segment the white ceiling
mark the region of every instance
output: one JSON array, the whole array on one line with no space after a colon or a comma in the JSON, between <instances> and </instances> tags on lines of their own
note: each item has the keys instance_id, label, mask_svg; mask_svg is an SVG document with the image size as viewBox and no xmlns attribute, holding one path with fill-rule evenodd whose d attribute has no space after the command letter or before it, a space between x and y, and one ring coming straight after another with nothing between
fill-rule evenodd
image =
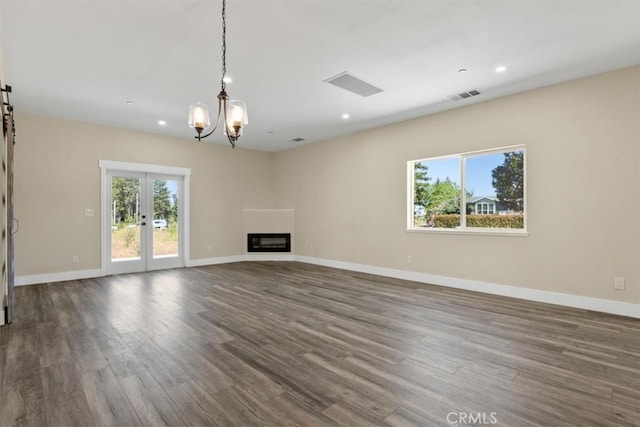
<instances>
[{"instance_id":1,"label":"white ceiling","mask_svg":"<svg viewBox=\"0 0 640 427\"><path fill-rule=\"evenodd\" d=\"M238 145L265 151L277 151L521 91L640 63L640 0L227 0L227 69L234 81L226 87L230 97L248 102L249 123ZM193 132L186 124L189 103L201 101L215 107L221 68L221 0L0 0L0 34L3 46L6 78L15 90L11 97L18 110L161 134L192 138ZM365 98L322 82L345 70L385 91ZM477 88L482 95L462 101L450 101L447 96ZM220 130L207 141L227 144ZM508 70L498 75L494 68L504 64ZM298 137L306 139L302 144L290 141ZM168 123L163 128L158 125L160 118ZM350 113L350 119L342 120L342 113Z\"/></svg>"}]
</instances>

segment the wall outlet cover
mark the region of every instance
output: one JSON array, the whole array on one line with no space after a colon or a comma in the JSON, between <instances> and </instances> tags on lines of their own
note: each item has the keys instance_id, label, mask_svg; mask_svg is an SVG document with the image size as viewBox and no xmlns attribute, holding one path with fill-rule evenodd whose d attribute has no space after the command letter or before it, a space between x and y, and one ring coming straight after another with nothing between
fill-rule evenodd
<instances>
[{"instance_id":1,"label":"wall outlet cover","mask_svg":"<svg viewBox=\"0 0 640 427\"><path fill-rule=\"evenodd\" d=\"M614 278L614 288L618 290L624 290L625 288L625 279L622 277L618 277Z\"/></svg>"}]
</instances>

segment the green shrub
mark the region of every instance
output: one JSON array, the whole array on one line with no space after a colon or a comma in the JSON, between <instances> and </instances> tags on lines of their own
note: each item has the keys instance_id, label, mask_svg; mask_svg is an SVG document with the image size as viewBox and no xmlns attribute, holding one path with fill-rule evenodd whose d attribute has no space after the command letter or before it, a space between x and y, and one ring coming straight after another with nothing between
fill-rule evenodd
<instances>
[{"instance_id":1,"label":"green shrub","mask_svg":"<svg viewBox=\"0 0 640 427\"><path fill-rule=\"evenodd\" d=\"M515 215L467 215L467 227L490 228L499 228L522 229L524 228L524 215L520 214Z\"/></svg>"},{"instance_id":2,"label":"green shrub","mask_svg":"<svg viewBox=\"0 0 640 427\"><path fill-rule=\"evenodd\" d=\"M524 229L524 215L520 214L515 215L466 215L466 226L470 228L499 228L520 229ZM451 214L447 215L435 215L435 228L455 228L460 226L460 215L456 214Z\"/></svg>"},{"instance_id":3,"label":"green shrub","mask_svg":"<svg viewBox=\"0 0 640 427\"><path fill-rule=\"evenodd\" d=\"M446 214L444 215L435 215L434 220L435 218L435 228L455 228L460 226L460 214Z\"/></svg>"}]
</instances>

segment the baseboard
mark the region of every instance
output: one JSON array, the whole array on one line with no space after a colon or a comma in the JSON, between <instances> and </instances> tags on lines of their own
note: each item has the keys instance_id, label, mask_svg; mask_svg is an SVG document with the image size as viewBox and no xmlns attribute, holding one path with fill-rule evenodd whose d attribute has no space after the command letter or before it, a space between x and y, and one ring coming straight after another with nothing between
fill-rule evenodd
<instances>
[{"instance_id":1,"label":"baseboard","mask_svg":"<svg viewBox=\"0 0 640 427\"><path fill-rule=\"evenodd\" d=\"M344 262L304 256L296 256L295 260L301 262L341 269L360 272L436 285L485 293L576 308L636 318L640 318L640 304L635 304L547 291L469 280L409 271L385 268L368 265Z\"/></svg>"},{"instance_id":2,"label":"baseboard","mask_svg":"<svg viewBox=\"0 0 640 427\"><path fill-rule=\"evenodd\" d=\"M260 254L248 254L244 255L244 261L295 261L295 256L290 253L262 253Z\"/></svg>"},{"instance_id":3,"label":"baseboard","mask_svg":"<svg viewBox=\"0 0 640 427\"><path fill-rule=\"evenodd\" d=\"M228 263L241 262L245 260L243 255L236 255L232 256L220 257L213 258L193 259L188 261L186 264L187 267L194 267L210 265L223 264Z\"/></svg>"},{"instance_id":4,"label":"baseboard","mask_svg":"<svg viewBox=\"0 0 640 427\"><path fill-rule=\"evenodd\" d=\"M105 275L101 269L92 269L90 270L72 271L66 272L42 274L36 275L16 276L15 281L16 286L30 285L82 279L101 277ZM245 261L245 255L232 256L191 260L187 261L187 267L193 267L228 263Z\"/></svg>"},{"instance_id":5,"label":"baseboard","mask_svg":"<svg viewBox=\"0 0 640 427\"><path fill-rule=\"evenodd\" d=\"M272 253L266 253L264 254L247 254L213 258L208 258L191 260L187 263L187 267L192 267L230 263L248 261L295 261L295 255L288 253L284 254Z\"/></svg>"},{"instance_id":6,"label":"baseboard","mask_svg":"<svg viewBox=\"0 0 640 427\"><path fill-rule=\"evenodd\" d=\"M92 269L90 270L84 270L63 272L23 276L16 276L15 281L15 285L20 286L56 282L100 277L104 275L100 269Z\"/></svg>"},{"instance_id":7,"label":"baseboard","mask_svg":"<svg viewBox=\"0 0 640 427\"><path fill-rule=\"evenodd\" d=\"M65 272L35 275L21 276L16 276L16 286L29 285L83 279L101 277L105 275L101 269L94 269L90 270L75 271ZM199 266L220 264L245 261L245 255L232 256L212 258L189 260L186 264L187 267L195 267Z\"/></svg>"}]
</instances>

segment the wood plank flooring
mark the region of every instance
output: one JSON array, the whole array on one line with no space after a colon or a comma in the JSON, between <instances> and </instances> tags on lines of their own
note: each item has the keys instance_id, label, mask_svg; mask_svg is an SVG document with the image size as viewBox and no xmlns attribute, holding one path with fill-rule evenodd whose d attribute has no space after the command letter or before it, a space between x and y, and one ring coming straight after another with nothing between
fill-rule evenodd
<instances>
[{"instance_id":1,"label":"wood plank flooring","mask_svg":"<svg viewBox=\"0 0 640 427\"><path fill-rule=\"evenodd\" d=\"M162 426L437 426L468 425L537 426L640 426L640 320L432 286L292 262L233 264L115 276L18 288L14 324L0 328L0 426Z\"/></svg>"}]
</instances>

